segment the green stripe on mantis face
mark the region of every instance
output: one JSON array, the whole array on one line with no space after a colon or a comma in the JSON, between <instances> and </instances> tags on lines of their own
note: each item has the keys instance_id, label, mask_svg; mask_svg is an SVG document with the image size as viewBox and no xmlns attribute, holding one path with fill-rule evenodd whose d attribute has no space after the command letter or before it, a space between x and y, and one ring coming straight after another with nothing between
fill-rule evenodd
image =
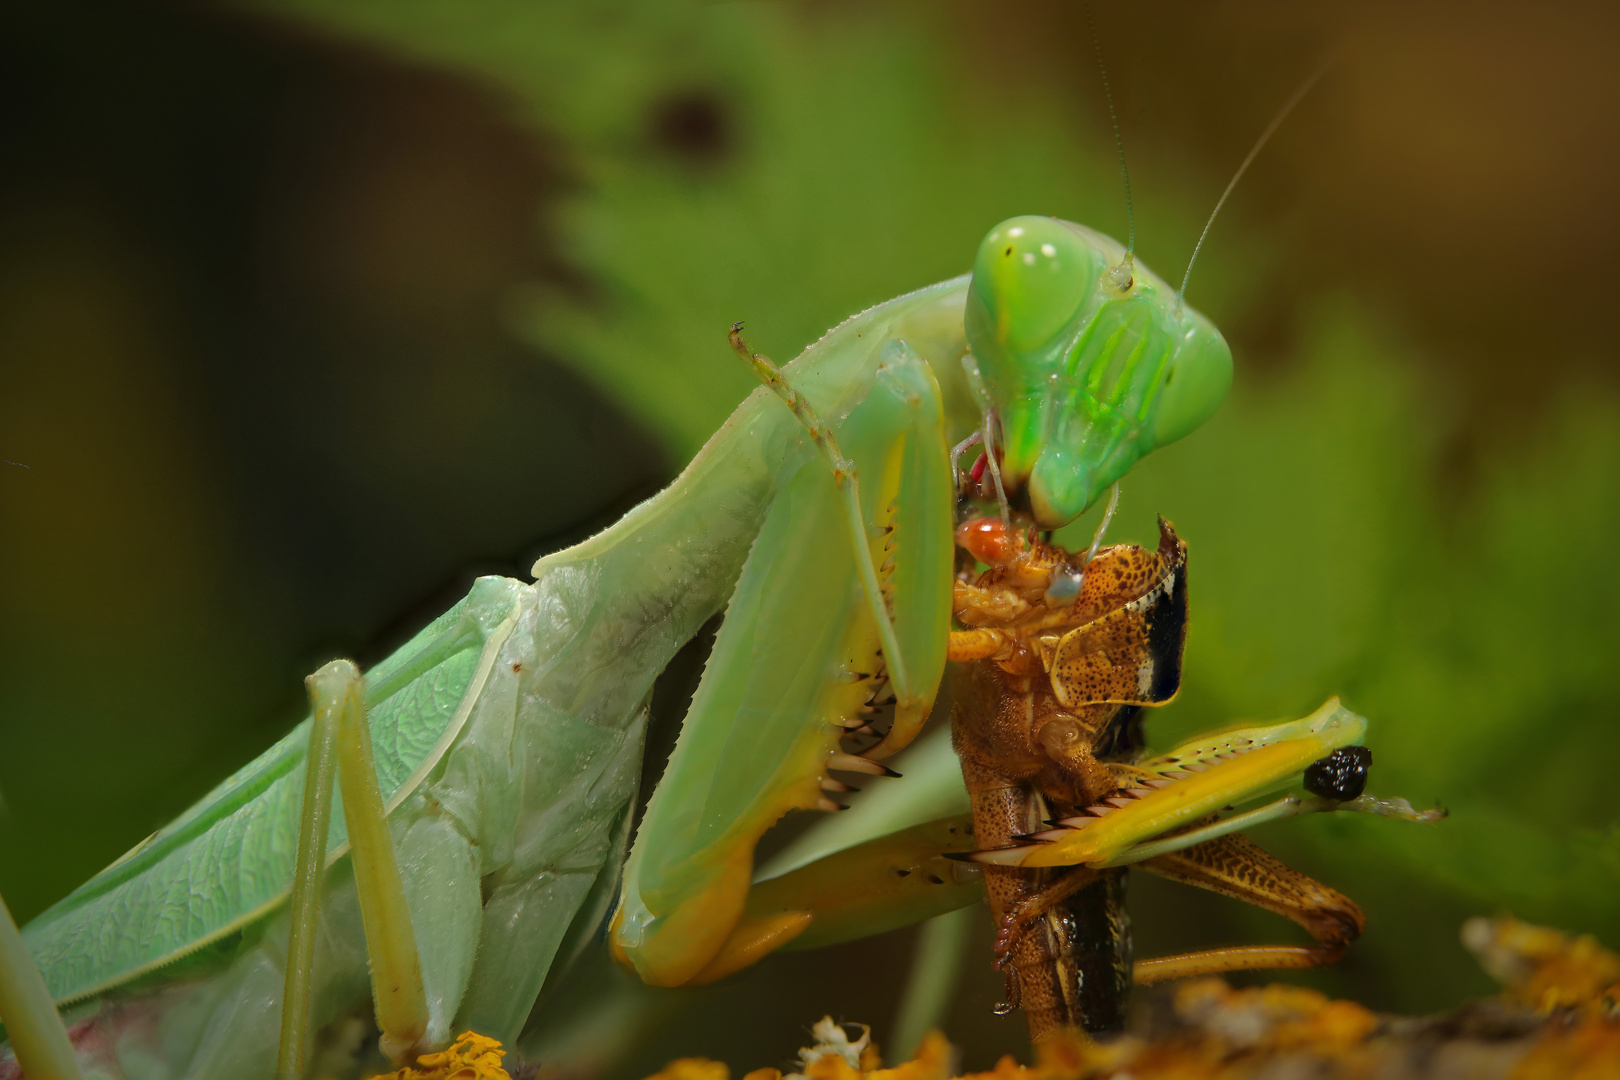
<instances>
[{"instance_id":1,"label":"green stripe on mantis face","mask_svg":"<svg viewBox=\"0 0 1620 1080\"><path fill-rule=\"evenodd\" d=\"M1126 266L1121 244L1084 226L1049 217L1025 216L1009 219L992 229L979 248L966 307L966 335L1001 421L1002 477L1010 491L1027 490L1029 505L1040 525L1055 528L1075 518L1147 453L1187 435L1211 416L1229 389L1232 371L1231 352L1217 329L1201 314L1178 303L1175 291L1139 263Z\"/></svg>"}]
</instances>

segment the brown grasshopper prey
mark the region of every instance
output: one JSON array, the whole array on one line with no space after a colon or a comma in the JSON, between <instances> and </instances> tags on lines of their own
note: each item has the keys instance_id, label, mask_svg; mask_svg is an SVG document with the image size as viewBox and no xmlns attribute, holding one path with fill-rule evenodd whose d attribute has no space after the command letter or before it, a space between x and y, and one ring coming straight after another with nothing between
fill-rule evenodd
<instances>
[{"instance_id":1,"label":"brown grasshopper prey","mask_svg":"<svg viewBox=\"0 0 1620 1080\"><path fill-rule=\"evenodd\" d=\"M1160 757L1141 760L1141 709L1169 701L1179 690L1187 614L1187 546L1162 517L1157 552L1127 543L1077 554L1036 540L1030 532L997 518L976 518L957 529L964 568L955 584L949 656L953 667L953 737L972 804L976 852L955 856L983 863L987 896L997 928L996 965L1006 973L1007 1001L998 1011L1024 1008L1034 1039L1065 1024L1100 1033L1119 1029L1130 984L1247 969L1309 967L1335 961L1364 928L1364 915L1351 899L1281 863L1236 832L1258 822L1318 810L1355 809L1419 821L1441 815L1416 813L1402 800L1380 801L1362 795L1371 753L1359 743L1366 721L1331 701L1303 721L1210 734ZM1294 920L1316 944L1226 947L1132 962L1124 883L1129 865L1244 901ZM1231 808L1287 785L1303 774L1304 791L1240 814ZM975 580L973 561L989 566Z\"/></svg>"}]
</instances>

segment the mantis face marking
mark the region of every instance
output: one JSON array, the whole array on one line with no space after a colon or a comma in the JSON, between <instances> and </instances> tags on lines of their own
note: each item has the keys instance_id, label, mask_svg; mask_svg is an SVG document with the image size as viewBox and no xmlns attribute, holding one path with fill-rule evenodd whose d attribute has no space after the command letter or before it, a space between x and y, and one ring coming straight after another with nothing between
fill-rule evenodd
<instances>
[{"instance_id":1,"label":"mantis face marking","mask_svg":"<svg viewBox=\"0 0 1620 1080\"><path fill-rule=\"evenodd\" d=\"M1001 478L1009 493L1022 491L1039 526L1052 529L1073 520L1149 451L1184 437L1212 415L1231 385L1232 357L1224 338L1206 317L1179 302L1174 290L1140 263L1126 263L1123 246L1084 226L1049 217L1025 216L1007 220L989 232L978 251L965 312L966 335L998 414L1002 440Z\"/></svg>"}]
</instances>

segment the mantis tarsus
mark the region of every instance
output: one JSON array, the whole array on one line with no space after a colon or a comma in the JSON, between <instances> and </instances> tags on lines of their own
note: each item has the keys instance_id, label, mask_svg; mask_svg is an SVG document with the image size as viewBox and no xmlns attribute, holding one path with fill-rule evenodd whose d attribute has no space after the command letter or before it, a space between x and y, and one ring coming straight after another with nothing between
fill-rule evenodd
<instances>
[{"instance_id":1,"label":"mantis tarsus","mask_svg":"<svg viewBox=\"0 0 1620 1080\"><path fill-rule=\"evenodd\" d=\"M832 330L781 372L732 341L770 384L748 398L673 484L598 536L537 562L532 583L491 577L360 682L353 670L327 669L310 683L313 709L352 737L333 772L342 774L322 859L319 798L304 798L314 729L308 721L197 805L24 929L23 939L72 1027L73 1052L93 1075L268 1077L302 1071L301 1036L367 996L368 953L383 1044L400 1058L469 1027L508 1040L522 1029L550 970L618 901L610 944L649 983L680 986L722 977L781 946L839 939L925 917L965 899L891 882L837 889L872 854L965 848L960 832L893 832L877 819L826 856L754 889L753 848L760 835L790 809L827 809L840 769L874 773L922 727L943 673L952 604L953 485L944 418L978 409L950 408L969 349L983 393L989 460L1001 491L1041 529L1071 521L1151 449L1189 433L1216 409L1231 379L1231 355L1216 329L1108 237L1054 218L1018 217L996 226L983 241L972 273L871 308ZM727 614L671 761L624 863L651 683L679 647L722 607ZM0 954L9 1032L32 1077L77 1075L49 1045L57 1018L25 989L32 973L16 949ZM1137 815L1141 823L1096 863L1185 822ZM384 918L390 888L365 865L399 865L401 902ZM393 1007L384 1002L415 967L422 977ZM377 799L360 798L357 771L375 771ZM841 740L871 730L878 739L862 756ZM310 884L290 906L295 875Z\"/></svg>"}]
</instances>

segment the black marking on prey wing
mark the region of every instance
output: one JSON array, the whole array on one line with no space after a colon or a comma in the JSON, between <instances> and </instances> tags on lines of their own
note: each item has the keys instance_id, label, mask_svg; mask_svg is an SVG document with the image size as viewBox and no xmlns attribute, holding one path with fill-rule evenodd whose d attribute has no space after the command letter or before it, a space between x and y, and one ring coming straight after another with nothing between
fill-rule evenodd
<instances>
[{"instance_id":1,"label":"black marking on prey wing","mask_svg":"<svg viewBox=\"0 0 1620 1080\"><path fill-rule=\"evenodd\" d=\"M1182 659L1187 623L1186 566L1183 562L1173 570L1169 589L1159 594L1143 613L1147 626L1148 654L1153 666L1152 679L1144 700L1149 703L1165 702L1173 698L1179 689L1182 669Z\"/></svg>"}]
</instances>

